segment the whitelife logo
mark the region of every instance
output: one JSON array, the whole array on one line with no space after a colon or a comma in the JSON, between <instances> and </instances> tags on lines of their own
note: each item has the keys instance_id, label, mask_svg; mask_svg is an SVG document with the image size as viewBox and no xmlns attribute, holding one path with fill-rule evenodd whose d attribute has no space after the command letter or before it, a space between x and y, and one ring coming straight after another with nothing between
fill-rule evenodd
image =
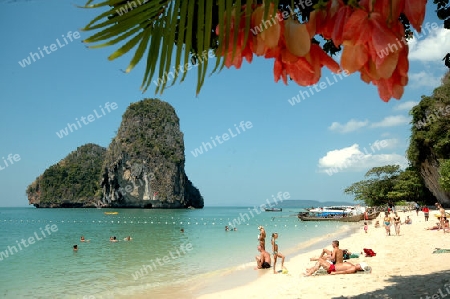
<instances>
[{"instance_id":1,"label":"whitelife logo","mask_svg":"<svg viewBox=\"0 0 450 299\"><path fill-rule=\"evenodd\" d=\"M44 56L43 50L48 55L64 47L70 43L66 40L69 39L71 43L72 42L76 39L80 39L80 33L76 30L73 34L72 31L68 31L67 36L62 35L63 39L65 43L61 43L61 42L58 37L56 40L56 44L52 44L48 47L45 45L42 50L39 46L38 48L38 52L40 53L36 53L30 52L29 56L21 61L18 62L21 67L24 68L32 63L45 57Z\"/></svg>"}]
</instances>

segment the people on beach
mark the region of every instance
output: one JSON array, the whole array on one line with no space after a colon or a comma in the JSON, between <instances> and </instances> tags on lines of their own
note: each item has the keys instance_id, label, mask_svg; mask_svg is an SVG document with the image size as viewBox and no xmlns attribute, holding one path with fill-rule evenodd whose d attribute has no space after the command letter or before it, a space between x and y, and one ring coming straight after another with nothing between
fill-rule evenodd
<instances>
[{"instance_id":1,"label":"people on beach","mask_svg":"<svg viewBox=\"0 0 450 299\"><path fill-rule=\"evenodd\" d=\"M370 267L365 263L353 264L349 262L344 262L346 263L340 264L335 266L335 271L328 273L333 275L342 274L351 274L359 272L357 271L362 271L367 272L365 271L370 271Z\"/></svg>"},{"instance_id":2,"label":"people on beach","mask_svg":"<svg viewBox=\"0 0 450 299\"><path fill-rule=\"evenodd\" d=\"M258 229L259 231L260 229L260 232L258 236L259 244L262 248L263 249L265 250L265 242L266 234L265 230L263 226L259 226Z\"/></svg>"},{"instance_id":3,"label":"people on beach","mask_svg":"<svg viewBox=\"0 0 450 299\"><path fill-rule=\"evenodd\" d=\"M400 231L401 221L400 217L396 211L393 218L394 222L395 232L398 237L400 235Z\"/></svg>"},{"instance_id":4,"label":"people on beach","mask_svg":"<svg viewBox=\"0 0 450 299\"><path fill-rule=\"evenodd\" d=\"M380 223L378 219L375 223L374 227L376 228L380 228Z\"/></svg>"},{"instance_id":5,"label":"people on beach","mask_svg":"<svg viewBox=\"0 0 450 299\"><path fill-rule=\"evenodd\" d=\"M436 224L436 225L432 227L426 228L426 230L439 230L440 228L441 227L439 222L437 223ZM449 220L447 219L444 224L444 229L448 229L450 228L449 224Z\"/></svg>"},{"instance_id":6,"label":"people on beach","mask_svg":"<svg viewBox=\"0 0 450 299\"><path fill-rule=\"evenodd\" d=\"M425 205L422 209L423 214L424 212L425 221L428 221L429 219L429 208L426 206Z\"/></svg>"},{"instance_id":7,"label":"people on beach","mask_svg":"<svg viewBox=\"0 0 450 299\"><path fill-rule=\"evenodd\" d=\"M407 224L412 224L412 219L408 216L407 216L404 223Z\"/></svg>"},{"instance_id":8,"label":"people on beach","mask_svg":"<svg viewBox=\"0 0 450 299\"><path fill-rule=\"evenodd\" d=\"M363 227L366 234L368 231L368 223L366 222L364 222L364 227Z\"/></svg>"},{"instance_id":9,"label":"people on beach","mask_svg":"<svg viewBox=\"0 0 450 299\"><path fill-rule=\"evenodd\" d=\"M320 256L316 258L310 258L310 261L318 261L321 259L329 261L334 264L338 262L343 262L343 254L342 250L339 249L339 241L337 240L333 240L331 246L332 244L332 250L327 250L329 249L324 248Z\"/></svg>"},{"instance_id":10,"label":"people on beach","mask_svg":"<svg viewBox=\"0 0 450 299\"><path fill-rule=\"evenodd\" d=\"M386 211L385 216L383 220L384 222L384 226L386 231L386 235L389 236L391 235L391 216L390 218L388 211L387 213Z\"/></svg>"},{"instance_id":11,"label":"people on beach","mask_svg":"<svg viewBox=\"0 0 450 299\"><path fill-rule=\"evenodd\" d=\"M439 210L440 214L440 218L439 216L440 222L440 226L443 230L445 234L445 230L444 226L446 218L446 214L445 210L440 203L436 203L436 208ZM438 230L440 230L439 228Z\"/></svg>"},{"instance_id":12,"label":"people on beach","mask_svg":"<svg viewBox=\"0 0 450 299\"><path fill-rule=\"evenodd\" d=\"M276 274L276 267L277 259L278 257L282 259L281 266L282 269L285 269L284 264L285 258L286 257L277 250L279 250L278 245L276 242L276 241L278 237L278 233L274 233L273 232L271 241L273 254L274 260L273 269L273 273Z\"/></svg>"},{"instance_id":13,"label":"people on beach","mask_svg":"<svg viewBox=\"0 0 450 299\"><path fill-rule=\"evenodd\" d=\"M339 241L336 240L332 242L333 250L331 253L332 255L330 259L328 259L324 256L326 252L326 249L323 250L322 253L321 257L319 257L316 263L313 267L307 269L305 273L306 276L309 276L313 274L321 267L323 267L328 273L329 274L335 271L336 271L336 267L342 264L344 259L343 256L343 250L339 249ZM314 259L309 259L312 260Z\"/></svg>"},{"instance_id":14,"label":"people on beach","mask_svg":"<svg viewBox=\"0 0 450 299\"><path fill-rule=\"evenodd\" d=\"M418 217L418 215L420 208L420 206L416 201L415 206L416 214Z\"/></svg>"},{"instance_id":15,"label":"people on beach","mask_svg":"<svg viewBox=\"0 0 450 299\"><path fill-rule=\"evenodd\" d=\"M267 269L271 267L271 259L270 254L261 246L259 244L257 248L260 253L261 253L260 256L256 256L255 259L256 259L257 267L254 269Z\"/></svg>"}]
</instances>

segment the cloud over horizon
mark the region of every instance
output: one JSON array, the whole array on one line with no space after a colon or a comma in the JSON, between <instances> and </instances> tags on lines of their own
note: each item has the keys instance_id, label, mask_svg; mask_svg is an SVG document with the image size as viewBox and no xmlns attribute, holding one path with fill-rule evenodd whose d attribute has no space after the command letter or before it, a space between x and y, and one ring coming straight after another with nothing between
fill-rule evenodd
<instances>
[{"instance_id":1,"label":"cloud over horizon","mask_svg":"<svg viewBox=\"0 0 450 299\"><path fill-rule=\"evenodd\" d=\"M372 123L371 126L372 128L385 127L389 127L403 125L409 124L411 120L411 118L403 115L397 115L393 116L389 116L385 117L382 121Z\"/></svg>"},{"instance_id":2,"label":"cloud over horizon","mask_svg":"<svg viewBox=\"0 0 450 299\"><path fill-rule=\"evenodd\" d=\"M395 164L399 165L403 168L408 165L408 161L404 156L394 153L380 153L384 150L396 147L400 142L396 139L386 139L382 140L378 140L366 147L360 148L359 144L354 144L348 147L346 147L329 151L318 161L319 172L331 174L339 172L346 172L367 170L373 167L391 164Z\"/></svg>"},{"instance_id":3,"label":"cloud over horizon","mask_svg":"<svg viewBox=\"0 0 450 299\"><path fill-rule=\"evenodd\" d=\"M330 127L327 128L332 131L336 131L342 133L346 133L358 130L358 129L366 126L370 123L369 122L368 120L363 121L359 121L354 119L349 120L346 124L341 124L338 122L333 122Z\"/></svg>"}]
</instances>

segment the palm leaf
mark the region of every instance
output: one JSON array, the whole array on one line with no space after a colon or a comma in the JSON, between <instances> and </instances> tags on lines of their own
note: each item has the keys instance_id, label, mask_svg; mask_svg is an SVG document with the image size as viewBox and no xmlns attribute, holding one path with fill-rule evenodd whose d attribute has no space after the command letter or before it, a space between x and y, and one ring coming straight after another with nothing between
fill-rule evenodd
<instances>
[{"instance_id":1,"label":"palm leaf","mask_svg":"<svg viewBox=\"0 0 450 299\"><path fill-rule=\"evenodd\" d=\"M180 76L180 82L184 81L188 71L185 67L193 60L197 62L197 81L196 94L200 92L205 80L209 59L209 51L216 49L223 55L223 50L227 51L231 40L232 50L232 59L235 56L239 26L235 26L231 34L226 34L231 31L232 12L237 21L243 13L247 16L244 29L246 42L249 37L252 4L257 4L256 0L130 0L115 0L99 1L89 0L82 8L93 9L106 8L106 10L97 16L81 30L86 31L97 31L92 35L83 41L91 48L99 48L109 46L119 45L119 48L110 55L108 59L113 60L136 49L125 72L130 72L142 59L147 60L141 87L144 93L149 87L155 75L159 76L157 80L153 80L156 86L155 92L162 94L168 84L168 80L172 79L171 87ZM223 69L226 59L222 56L218 56L212 73ZM277 4L279 0L266 0L266 8L271 3ZM218 38L214 34L216 24L220 28ZM241 4L246 4L246 9L242 11Z\"/></svg>"}]
</instances>

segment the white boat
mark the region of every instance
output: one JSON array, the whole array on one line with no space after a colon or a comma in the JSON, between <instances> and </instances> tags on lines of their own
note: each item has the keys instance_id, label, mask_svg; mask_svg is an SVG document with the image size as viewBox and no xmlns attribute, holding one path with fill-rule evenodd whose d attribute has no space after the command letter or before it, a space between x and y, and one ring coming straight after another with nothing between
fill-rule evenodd
<instances>
[{"instance_id":1,"label":"white boat","mask_svg":"<svg viewBox=\"0 0 450 299\"><path fill-rule=\"evenodd\" d=\"M310 214L310 215L314 215L316 217L331 217L338 216L336 217L349 216L354 216L359 215L364 213L365 209L364 207L358 206L331 206L327 207L321 207L310 209L308 210Z\"/></svg>"}]
</instances>

